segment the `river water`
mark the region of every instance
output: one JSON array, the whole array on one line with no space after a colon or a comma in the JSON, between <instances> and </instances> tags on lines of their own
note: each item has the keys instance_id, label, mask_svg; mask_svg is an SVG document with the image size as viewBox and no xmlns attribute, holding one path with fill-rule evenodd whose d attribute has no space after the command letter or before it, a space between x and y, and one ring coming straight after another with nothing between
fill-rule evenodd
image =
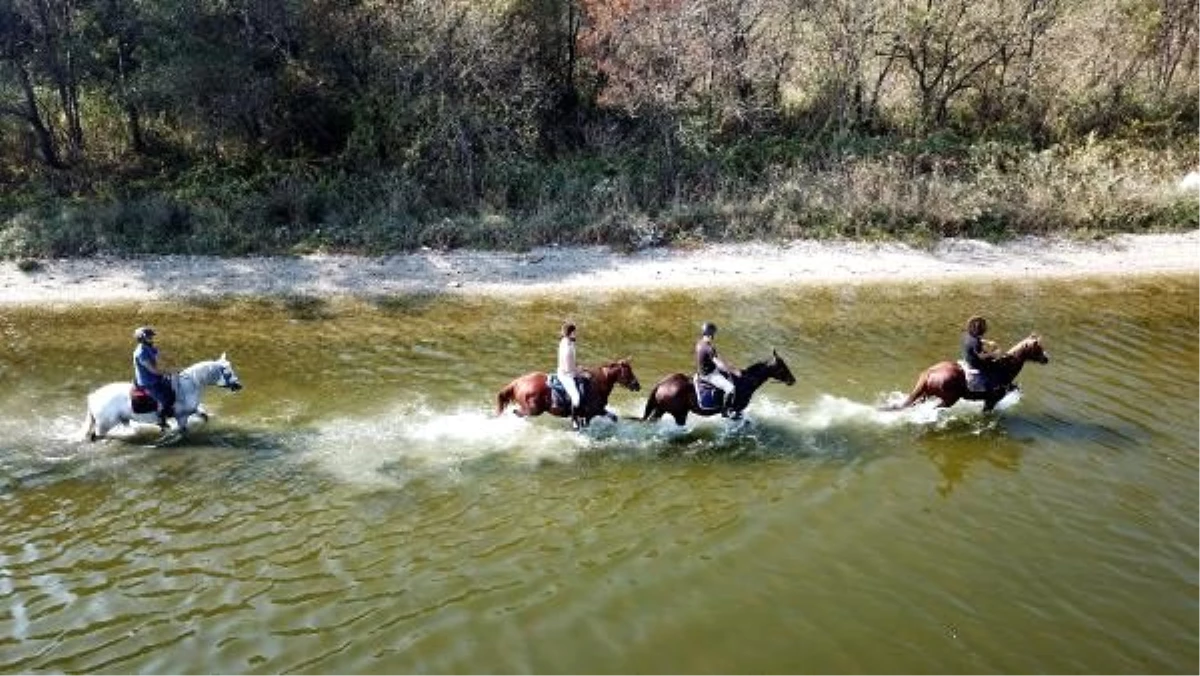
<instances>
[{"instance_id":1,"label":"river water","mask_svg":"<svg viewBox=\"0 0 1200 676\"><path fill-rule=\"evenodd\" d=\"M345 303L306 298L0 310L0 671L133 673L444 672L954 672L1196 672L1198 668L1198 278L1189 275L976 284L802 287L505 299L414 296ZM562 419L494 416L494 393L518 374L553 367L558 325L568 316L579 324L579 358L588 365L629 355L645 389L668 372L687 370L699 322L715 321L721 353L743 367L777 349L799 379L794 387L768 382L754 397L746 424L691 418L685 428L625 419L573 434ZM204 393L214 418L177 447L148 448L146 435L87 444L76 440L88 390L129 376L130 333L139 324L154 324L166 359L177 368L227 352L247 389ZM883 414L875 406L902 395L925 366L956 355L960 325L976 311L989 316L992 337L1005 346L1038 331L1050 353L1051 363L1026 365L1020 391L989 416L975 404ZM647 394L617 389L610 403L624 416L639 415Z\"/></svg>"}]
</instances>

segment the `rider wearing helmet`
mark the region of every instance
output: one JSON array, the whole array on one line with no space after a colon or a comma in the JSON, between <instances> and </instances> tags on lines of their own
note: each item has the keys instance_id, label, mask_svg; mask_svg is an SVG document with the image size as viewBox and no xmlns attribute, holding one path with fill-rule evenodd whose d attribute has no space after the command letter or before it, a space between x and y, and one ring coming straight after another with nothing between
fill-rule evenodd
<instances>
[{"instance_id":1,"label":"rider wearing helmet","mask_svg":"<svg viewBox=\"0 0 1200 676\"><path fill-rule=\"evenodd\" d=\"M717 329L716 325L706 321L701 326L701 336L695 347L695 357L697 373L700 380L720 389L725 393L725 403L723 415L730 416L734 414L734 405L736 389L734 383L730 380L729 375L741 375L737 370L720 358L713 342Z\"/></svg>"},{"instance_id":2,"label":"rider wearing helmet","mask_svg":"<svg viewBox=\"0 0 1200 676\"><path fill-rule=\"evenodd\" d=\"M159 425L165 428L167 418L173 414L172 409L175 398L169 375L160 369L158 361L159 350L153 343L156 333L154 329L148 326L144 326L135 330L134 337L138 344L133 353L134 381L136 385L146 390L159 403Z\"/></svg>"}]
</instances>

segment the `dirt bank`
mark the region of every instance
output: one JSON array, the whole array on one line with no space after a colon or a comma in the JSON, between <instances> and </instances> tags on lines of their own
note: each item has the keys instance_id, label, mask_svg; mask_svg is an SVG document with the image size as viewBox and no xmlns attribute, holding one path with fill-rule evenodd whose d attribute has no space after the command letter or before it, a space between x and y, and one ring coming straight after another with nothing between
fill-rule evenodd
<instances>
[{"instance_id":1,"label":"dirt bank","mask_svg":"<svg viewBox=\"0 0 1200 676\"><path fill-rule=\"evenodd\" d=\"M542 248L523 253L433 251L374 258L331 255L231 258L172 256L43 260L40 269L24 272L11 260L0 265L0 304L99 303L170 299L174 297L303 295L364 297L385 294L436 292L494 294L616 291L629 288L682 289L719 284L755 285L867 283L893 281L944 281L968 278L1007 278L1197 273L1200 269L1200 231L1162 235L1124 235L1092 243L1050 239L1027 239L1000 245L971 240L946 240L930 251L897 244L798 241L785 244L731 244L692 249L650 249L624 255L604 248Z\"/></svg>"}]
</instances>

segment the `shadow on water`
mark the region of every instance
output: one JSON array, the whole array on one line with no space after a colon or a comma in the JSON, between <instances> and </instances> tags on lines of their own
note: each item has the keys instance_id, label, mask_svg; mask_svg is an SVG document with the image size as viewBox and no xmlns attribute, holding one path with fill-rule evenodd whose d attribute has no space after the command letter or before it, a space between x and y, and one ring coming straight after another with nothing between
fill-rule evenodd
<instances>
[{"instance_id":1,"label":"shadow on water","mask_svg":"<svg viewBox=\"0 0 1200 676\"><path fill-rule=\"evenodd\" d=\"M1086 420L1070 420L1046 413L1025 414L1010 410L995 414L975 413L947 419L946 424L928 427L920 439L920 453L936 467L941 477L938 493L946 497L968 477L972 466L983 463L995 469L1010 472L1018 471L1023 457L1031 447L1044 447L1047 442L1057 446L1076 447L1081 440L1101 451L1105 449L1120 452L1136 450L1143 447L1150 439L1145 430L1128 425L1120 429Z\"/></svg>"}]
</instances>

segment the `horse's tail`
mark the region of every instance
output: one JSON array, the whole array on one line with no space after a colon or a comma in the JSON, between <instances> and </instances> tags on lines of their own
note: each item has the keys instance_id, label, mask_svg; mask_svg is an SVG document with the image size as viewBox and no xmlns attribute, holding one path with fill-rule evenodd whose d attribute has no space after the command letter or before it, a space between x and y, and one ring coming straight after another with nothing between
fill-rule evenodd
<instances>
[{"instance_id":1,"label":"horse's tail","mask_svg":"<svg viewBox=\"0 0 1200 676\"><path fill-rule=\"evenodd\" d=\"M916 384L910 393L903 402L885 408L885 410L900 410L911 406L925 396L925 392L929 376L930 369L926 369L921 373Z\"/></svg>"},{"instance_id":2,"label":"horse's tail","mask_svg":"<svg viewBox=\"0 0 1200 676\"><path fill-rule=\"evenodd\" d=\"M85 420L80 432L80 436L81 440L90 442L95 441L96 437L95 432L95 426L96 420L89 406L86 415Z\"/></svg>"},{"instance_id":3,"label":"horse's tail","mask_svg":"<svg viewBox=\"0 0 1200 676\"><path fill-rule=\"evenodd\" d=\"M656 383L649 393L641 420L645 421L649 420L657 413L659 413L657 403L657 393L659 388L663 381L660 380L659 383Z\"/></svg>"},{"instance_id":4,"label":"horse's tail","mask_svg":"<svg viewBox=\"0 0 1200 676\"><path fill-rule=\"evenodd\" d=\"M502 414L509 403L513 401L515 385L510 383L497 394L496 401L496 415L498 416Z\"/></svg>"}]
</instances>

